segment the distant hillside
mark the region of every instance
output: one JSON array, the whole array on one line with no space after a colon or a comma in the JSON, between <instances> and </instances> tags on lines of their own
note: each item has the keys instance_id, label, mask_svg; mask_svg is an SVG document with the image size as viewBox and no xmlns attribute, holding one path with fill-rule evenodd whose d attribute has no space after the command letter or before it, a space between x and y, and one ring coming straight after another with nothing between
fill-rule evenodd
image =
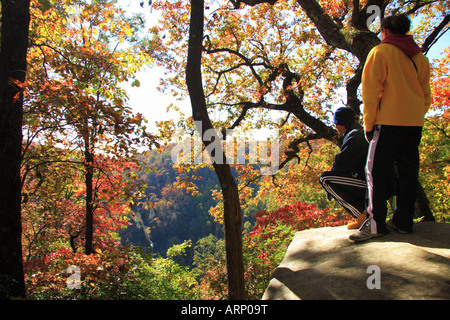
<instances>
[{"instance_id":1,"label":"distant hillside","mask_svg":"<svg viewBox=\"0 0 450 320\"><path fill-rule=\"evenodd\" d=\"M215 172L207 168L203 168L196 172L190 172L182 175L202 177L201 180L195 180L199 192L195 196L183 189L175 187L174 183L182 174L173 168L171 157L171 148L167 148L164 152L150 151L143 159L147 164L147 170L139 173L139 177L147 184L144 200L152 202L146 206L141 205L132 207L131 221L132 225L120 234L122 243L143 247L157 254L164 256L167 250L171 245L181 243L185 240L191 239L194 244L198 240L211 234L219 238L223 238L223 226L215 221L209 213L209 209L217 204L211 196L212 189L221 190ZM258 210L250 207L247 211L243 222L255 223L254 213ZM192 252L188 255L186 263L190 264L192 260Z\"/></svg>"}]
</instances>

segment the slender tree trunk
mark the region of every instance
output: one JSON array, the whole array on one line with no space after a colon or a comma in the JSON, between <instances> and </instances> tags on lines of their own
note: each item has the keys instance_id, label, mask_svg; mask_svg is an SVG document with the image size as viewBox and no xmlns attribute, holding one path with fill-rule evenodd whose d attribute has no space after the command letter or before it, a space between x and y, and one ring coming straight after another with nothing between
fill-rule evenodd
<instances>
[{"instance_id":1,"label":"slender tree trunk","mask_svg":"<svg viewBox=\"0 0 450 320\"><path fill-rule=\"evenodd\" d=\"M93 251L93 217L94 213L93 198L93 166L94 158L92 153L89 147L89 139L85 150L85 176L86 196L86 200L85 204L86 214L85 219L86 224L85 245L85 254L90 255Z\"/></svg>"},{"instance_id":2,"label":"slender tree trunk","mask_svg":"<svg viewBox=\"0 0 450 320\"><path fill-rule=\"evenodd\" d=\"M433 214L429 205L429 201L427 197L424 189L421 183L419 181L418 185L418 189L416 202L415 207L416 205L416 216L419 218L423 218L424 221L435 221Z\"/></svg>"},{"instance_id":3,"label":"slender tree trunk","mask_svg":"<svg viewBox=\"0 0 450 320\"><path fill-rule=\"evenodd\" d=\"M228 283L229 299L234 300L240 300L245 299L244 270L243 265L242 242L242 236L241 227L242 221L238 190L237 186L228 164L213 163L213 165L222 189L224 205L224 219L226 250ZM206 102L202 85L201 65L202 45L203 36L204 4L204 0L191 0L191 13L188 54L186 72L186 80L191 101L194 120L201 123L200 133L203 138L204 131L214 129L208 115ZM203 141L204 145L209 145L211 141ZM215 152L223 152L223 150L215 150ZM216 135L214 138L219 139Z\"/></svg>"},{"instance_id":4,"label":"slender tree trunk","mask_svg":"<svg viewBox=\"0 0 450 320\"><path fill-rule=\"evenodd\" d=\"M25 297L25 290L21 238L22 234L21 217L21 186L20 171L22 147L22 130L23 102L22 87L25 81L27 65L28 32L30 19L29 0L1 0L1 7L2 12L1 31L0 64L0 298Z\"/></svg>"},{"instance_id":5,"label":"slender tree trunk","mask_svg":"<svg viewBox=\"0 0 450 320\"><path fill-rule=\"evenodd\" d=\"M228 284L229 300L241 300L245 299L245 289L242 244L242 221L239 196L237 186L231 172L229 165L215 165L214 168L220 182L223 196L224 206L224 220L226 247Z\"/></svg>"}]
</instances>

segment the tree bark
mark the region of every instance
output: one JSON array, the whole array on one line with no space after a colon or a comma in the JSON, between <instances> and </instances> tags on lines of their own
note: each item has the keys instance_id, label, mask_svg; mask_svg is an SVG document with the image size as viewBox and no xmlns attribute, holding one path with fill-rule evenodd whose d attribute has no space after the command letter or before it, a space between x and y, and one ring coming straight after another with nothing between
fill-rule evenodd
<instances>
[{"instance_id":1,"label":"tree bark","mask_svg":"<svg viewBox=\"0 0 450 320\"><path fill-rule=\"evenodd\" d=\"M415 208L416 217L421 218L425 221L435 221L433 214L429 205L429 201L427 197L424 189L420 182L419 181L418 186L417 197L415 205L416 209Z\"/></svg>"},{"instance_id":2,"label":"tree bark","mask_svg":"<svg viewBox=\"0 0 450 320\"><path fill-rule=\"evenodd\" d=\"M214 162L213 165L222 189L224 205L224 219L226 250L228 282L228 296L230 300L240 300L245 299L245 290L243 261L242 244L242 220L238 189L229 165L225 163L218 163ZM191 101L193 116L194 120L201 124L200 132L203 142L207 147L212 141L203 140L205 131L213 129L213 126L208 115L205 97L202 85L201 64L204 16L204 0L191 0L191 10L188 53L186 72L186 81ZM215 152L223 152L223 150L215 150ZM215 139L219 139L216 134ZM222 159L226 159L224 154Z\"/></svg>"},{"instance_id":3,"label":"tree bark","mask_svg":"<svg viewBox=\"0 0 450 320\"><path fill-rule=\"evenodd\" d=\"M89 255L93 253L93 229L94 231L93 222L94 213L93 198L93 168L94 158L89 146L90 143L88 139L85 151L85 184L86 188L85 215L85 221L86 225L85 234L85 254Z\"/></svg>"},{"instance_id":4,"label":"tree bark","mask_svg":"<svg viewBox=\"0 0 450 320\"><path fill-rule=\"evenodd\" d=\"M25 297L25 290L21 238L22 234L21 215L21 188L20 169L22 153L23 86L26 78L27 62L28 34L30 18L29 6L30 0L1 0L1 7L2 12L1 31L0 64L0 298L6 299L14 297Z\"/></svg>"}]
</instances>

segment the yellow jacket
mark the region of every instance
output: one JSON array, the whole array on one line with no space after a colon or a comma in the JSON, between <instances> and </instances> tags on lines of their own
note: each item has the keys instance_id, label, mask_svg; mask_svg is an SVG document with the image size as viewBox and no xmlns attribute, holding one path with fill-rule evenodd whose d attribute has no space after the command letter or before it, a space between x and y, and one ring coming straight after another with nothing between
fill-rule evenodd
<instances>
[{"instance_id":1,"label":"yellow jacket","mask_svg":"<svg viewBox=\"0 0 450 320\"><path fill-rule=\"evenodd\" d=\"M375 124L403 126L424 126L424 117L431 104L430 75L430 66L427 58L420 52L411 57L417 68L417 72L413 63L407 53L394 44L383 43L373 48L367 57L362 76L362 91L364 122L365 131L371 132Z\"/></svg>"}]
</instances>

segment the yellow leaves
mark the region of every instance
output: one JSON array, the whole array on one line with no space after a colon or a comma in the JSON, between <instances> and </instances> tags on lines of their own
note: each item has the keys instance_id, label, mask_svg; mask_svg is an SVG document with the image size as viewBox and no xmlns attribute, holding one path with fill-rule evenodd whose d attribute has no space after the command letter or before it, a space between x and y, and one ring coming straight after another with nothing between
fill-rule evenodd
<instances>
[{"instance_id":1,"label":"yellow leaves","mask_svg":"<svg viewBox=\"0 0 450 320\"><path fill-rule=\"evenodd\" d=\"M127 22L126 27L125 29L124 27L124 32L127 36L131 37L133 33L131 28L129 24Z\"/></svg>"},{"instance_id":2,"label":"yellow leaves","mask_svg":"<svg viewBox=\"0 0 450 320\"><path fill-rule=\"evenodd\" d=\"M108 31L108 27L107 23L103 22L100 22L99 27L103 32L107 32Z\"/></svg>"},{"instance_id":3,"label":"yellow leaves","mask_svg":"<svg viewBox=\"0 0 450 320\"><path fill-rule=\"evenodd\" d=\"M116 30L116 24L113 20L110 24L109 28L112 33Z\"/></svg>"}]
</instances>

